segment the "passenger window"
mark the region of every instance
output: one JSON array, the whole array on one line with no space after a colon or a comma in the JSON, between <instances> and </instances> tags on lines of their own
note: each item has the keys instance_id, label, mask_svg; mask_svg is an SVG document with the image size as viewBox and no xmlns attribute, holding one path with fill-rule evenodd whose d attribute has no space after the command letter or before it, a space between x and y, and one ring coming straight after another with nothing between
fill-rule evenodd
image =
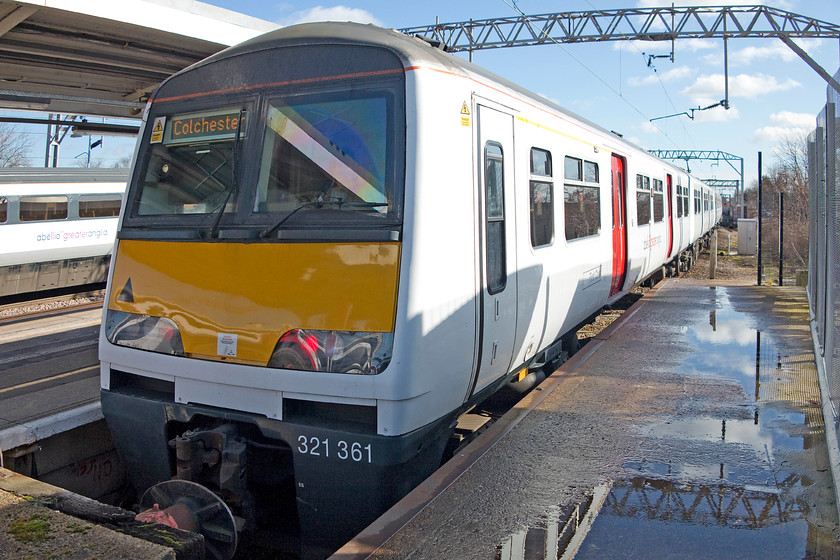
<instances>
[{"instance_id":1,"label":"passenger window","mask_svg":"<svg viewBox=\"0 0 840 560\"><path fill-rule=\"evenodd\" d=\"M650 205L651 201L650 184L650 178L645 176L637 175L636 178L637 189L636 193L637 211L637 224L640 226L650 224L651 210Z\"/></svg>"},{"instance_id":2,"label":"passenger window","mask_svg":"<svg viewBox=\"0 0 840 560\"><path fill-rule=\"evenodd\" d=\"M564 178L567 180L578 181L582 180L582 175L581 168L582 160L566 156L564 166Z\"/></svg>"},{"instance_id":3,"label":"passenger window","mask_svg":"<svg viewBox=\"0 0 840 560\"><path fill-rule=\"evenodd\" d=\"M598 171L598 167L597 163L585 161L584 164L584 181L590 183L599 183Z\"/></svg>"},{"instance_id":4,"label":"passenger window","mask_svg":"<svg viewBox=\"0 0 840 560\"><path fill-rule=\"evenodd\" d=\"M81 196L79 202L79 218L98 218L119 216L121 201L121 197L105 197Z\"/></svg>"},{"instance_id":5,"label":"passenger window","mask_svg":"<svg viewBox=\"0 0 840 560\"><path fill-rule=\"evenodd\" d=\"M676 188L677 196L676 200L677 204L677 217L680 218L683 216L683 188L681 185L677 185L677 190Z\"/></svg>"},{"instance_id":6,"label":"passenger window","mask_svg":"<svg viewBox=\"0 0 840 560\"><path fill-rule=\"evenodd\" d=\"M694 213L699 215L700 211L700 193L697 189L694 192Z\"/></svg>"},{"instance_id":7,"label":"passenger window","mask_svg":"<svg viewBox=\"0 0 840 560\"><path fill-rule=\"evenodd\" d=\"M553 200L553 191L551 155L548 151L531 148L530 212L531 247L537 247L549 245L553 240L554 231Z\"/></svg>"},{"instance_id":8,"label":"passenger window","mask_svg":"<svg viewBox=\"0 0 840 560\"><path fill-rule=\"evenodd\" d=\"M567 156L564 162L564 215L565 235L567 240L571 240L600 234L601 226L600 192L598 167L597 163L582 160Z\"/></svg>"},{"instance_id":9,"label":"passenger window","mask_svg":"<svg viewBox=\"0 0 840 560\"><path fill-rule=\"evenodd\" d=\"M504 289L506 282L505 227L504 202L504 180L503 155L501 146L495 143L488 143L485 147L485 236L485 254L488 292L492 294L500 292Z\"/></svg>"},{"instance_id":10,"label":"passenger window","mask_svg":"<svg viewBox=\"0 0 840 560\"><path fill-rule=\"evenodd\" d=\"M8 202L6 198L0 197L0 223L5 223L7 220L8 206Z\"/></svg>"},{"instance_id":11,"label":"passenger window","mask_svg":"<svg viewBox=\"0 0 840 560\"><path fill-rule=\"evenodd\" d=\"M653 179L652 188L653 210L653 222L662 222L664 219L664 198L663 181L657 179Z\"/></svg>"},{"instance_id":12,"label":"passenger window","mask_svg":"<svg viewBox=\"0 0 840 560\"><path fill-rule=\"evenodd\" d=\"M68 200L66 196L37 196L33 197L22 197L20 200L20 221L40 221L66 219L68 215Z\"/></svg>"}]
</instances>

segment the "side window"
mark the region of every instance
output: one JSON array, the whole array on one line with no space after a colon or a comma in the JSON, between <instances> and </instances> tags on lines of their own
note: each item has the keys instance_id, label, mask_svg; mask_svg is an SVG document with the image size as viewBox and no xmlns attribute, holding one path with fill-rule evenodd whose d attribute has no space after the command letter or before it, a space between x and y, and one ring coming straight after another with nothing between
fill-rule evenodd
<instances>
[{"instance_id":1,"label":"side window","mask_svg":"<svg viewBox=\"0 0 840 560\"><path fill-rule=\"evenodd\" d=\"M485 147L484 155L485 187L485 254L488 292L492 294L503 290L506 283L505 226L504 203L504 165L501 145L488 142Z\"/></svg>"},{"instance_id":2,"label":"side window","mask_svg":"<svg viewBox=\"0 0 840 560\"><path fill-rule=\"evenodd\" d=\"M62 219L66 219L68 215L68 200L66 196L32 196L28 197L21 197L20 202L20 221L41 221Z\"/></svg>"},{"instance_id":3,"label":"side window","mask_svg":"<svg viewBox=\"0 0 840 560\"><path fill-rule=\"evenodd\" d=\"M680 184L677 187L677 197L676 201L677 205L677 217L679 218L683 217L683 188Z\"/></svg>"},{"instance_id":4,"label":"side window","mask_svg":"<svg viewBox=\"0 0 840 560\"><path fill-rule=\"evenodd\" d=\"M118 216L121 203L121 198L117 196L92 196L81 196L79 200L79 218L97 218Z\"/></svg>"},{"instance_id":5,"label":"side window","mask_svg":"<svg viewBox=\"0 0 840 560\"><path fill-rule=\"evenodd\" d=\"M0 197L0 223L4 223L7 221L8 209L8 200L4 197Z\"/></svg>"},{"instance_id":6,"label":"side window","mask_svg":"<svg viewBox=\"0 0 840 560\"><path fill-rule=\"evenodd\" d=\"M649 224L651 215L650 204L651 197L650 188L650 178L640 175L636 175L636 181L637 223L639 226Z\"/></svg>"},{"instance_id":7,"label":"side window","mask_svg":"<svg viewBox=\"0 0 840 560\"><path fill-rule=\"evenodd\" d=\"M657 179L653 179L652 187L653 209L653 222L662 222L664 219L664 200L663 181Z\"/></svg>"},{"instance_id":8,"label":"side window","mask_svg":"<svg viewBox=\"0 0 840 560\"><path fill-rule=\"evenodd\" d=\"M598 164L567 156L564 162L564 191L565 235L567 240L571 240L600 234L601 226L600 193Z\"/></svg>"},{"instance_id":9,"label":"side window","mask_svg":"<svg viewBox=\"0 0 840 560\"><path fill-rule=\"evenodd\" d=\"M554 228L552 166L551 154L546 150L531 148L530 168L530 223L531 243L532 247L548 246L553 240L554 234Z\"/></svg>"},{"instance_id":10,"label":"side window","mask_svg":"<svg viewBox=\"0 0 840 560\"><path fill-rule=\"evenodd\" d=\"M620 194L617 195L613 194L615 202L619 221L619 227L624 228L624 197ZM623 189L623 175L620 170L615 173L618 184L618 189ZM613 230L615 227L616 211L613 211ZM616 184L611 184L613 191L616 191Z\"/></svg>"},{"instance_id":11,"label":"side window","mask_svg":"<svg viewBox=\"0 0 840 560\"><path fill-rule=\"evenodd\" d=\"M699 190L695 190L694 193L694 213L699 215L700 211L700 194Z\"/></svg>"}]
</instances>

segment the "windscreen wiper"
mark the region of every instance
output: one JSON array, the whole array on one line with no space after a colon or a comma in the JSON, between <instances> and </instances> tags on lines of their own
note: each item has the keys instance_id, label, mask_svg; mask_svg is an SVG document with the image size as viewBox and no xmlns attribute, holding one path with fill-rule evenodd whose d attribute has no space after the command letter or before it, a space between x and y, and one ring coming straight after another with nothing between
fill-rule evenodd
<instances>
[{"instance_id":1,"label":"windscreen wiper","mask_svg":"<svg viewBox=\"0 0 840 560\"><path fill-rule=\"evenodd\" d=\"M227 205L231 198L238 190L239 167L238 163L239 159L239 148L241 141L241 126L243 118L245 118L247 112L244 108L240 110L235 135L232 157L232 173L231 185L226 197L219 208L217 209L215 218L207 236L213 238L218 237L218 232L220 223Z\"/></svg>"},{"instance_id":2,"label":"windscreen wiper","mask_svg":"<svg viewBox=\"0 0 840 560\"><path fill-rule=\"evenodd\" d=\"M260 234L260 238L267 238L275 232L290 218L299 211L305 208L313 206L320 208L326 205L334 206L340 209L343 207L360 208L374 208L388 206L388 202L347 202L343 199L329 200L325 200L322 193L317 196L315 200L304 202L292 210L270 228L263 230Z\"/></svg>"}]
</instances>

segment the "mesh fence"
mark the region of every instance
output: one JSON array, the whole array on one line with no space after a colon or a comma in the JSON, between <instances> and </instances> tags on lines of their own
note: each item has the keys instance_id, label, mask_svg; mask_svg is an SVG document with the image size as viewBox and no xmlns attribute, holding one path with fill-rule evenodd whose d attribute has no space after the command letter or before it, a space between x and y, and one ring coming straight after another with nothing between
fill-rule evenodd
<instances>
[{"instance_id":1,"label":"mesh fence","mask_svg":"<svg viewBox=\"0 0 840 560\"><path fill-rule=\"evenodd\" d=\"M840 409L840 172L840 145L840 115L836 112L840 104L840 93L828 87L828 102L817 118L817 127L808 139L810 206L809 275L808 296L815 323L817 344L819 351L818 360L823 360L828 383L831 403L836 418Z\"/></svg>"}]
</instances>

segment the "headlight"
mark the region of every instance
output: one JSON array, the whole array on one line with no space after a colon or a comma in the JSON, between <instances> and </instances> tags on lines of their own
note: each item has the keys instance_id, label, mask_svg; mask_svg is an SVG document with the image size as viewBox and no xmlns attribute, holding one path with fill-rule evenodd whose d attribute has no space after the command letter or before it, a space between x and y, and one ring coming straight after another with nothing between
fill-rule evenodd
<instances>
[{"instance_id":1,"label":"headlight","mask_svg":"<svg viewBox=\"0 0 840 560\"><path fill-rule=\"evenodd\" d=\"M106 318L106 338L113 344L165 354L184 356L184 349L179 330L175 323L169 319L116 311L108 310Z\"/></svg>"},{"instance_id":2,"label":"headlight","mask_svg":"<svg viewBox=\"0 0 840 560\"><path fill-rule=\"evenodd\" d=\"M281 337L269 362L269 367L307 371L372 375L382 372L390 362L393 344L393 333L330 331L319 331L295 329L286 333Z\"/></svg>"}]
</instances>

